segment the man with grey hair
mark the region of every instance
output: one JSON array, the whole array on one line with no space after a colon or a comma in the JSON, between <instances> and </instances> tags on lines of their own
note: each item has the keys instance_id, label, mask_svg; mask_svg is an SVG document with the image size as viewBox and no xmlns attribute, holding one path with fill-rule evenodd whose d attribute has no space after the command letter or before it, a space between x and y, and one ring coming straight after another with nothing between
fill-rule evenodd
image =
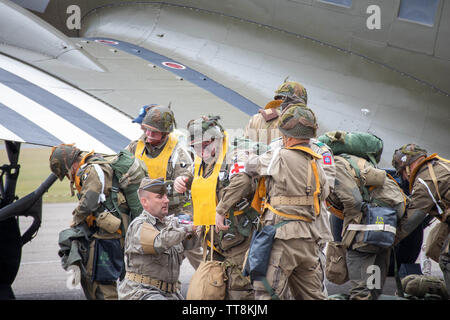
<instances>
[{"instance_id":1,"label":"man with grey hair","mask_svg":"<svg viewBox=\"0 0 450 320\"><path fill-rule=\"evenodd\" d=\"M173 216L168 216L169 201L165 182L163 178L153 179L146 177L142 181L138 190L139 197L144 210L141 214L130 223L126 236L125 243L125 261L126 273L124 278L118 285L119 300L182 300L183 298L179 290L179 280L180 269L183 251L200 246L201 242L195 231L195 226L191 224L180 224L177 218Z\"/></svg>"}]
</instances>

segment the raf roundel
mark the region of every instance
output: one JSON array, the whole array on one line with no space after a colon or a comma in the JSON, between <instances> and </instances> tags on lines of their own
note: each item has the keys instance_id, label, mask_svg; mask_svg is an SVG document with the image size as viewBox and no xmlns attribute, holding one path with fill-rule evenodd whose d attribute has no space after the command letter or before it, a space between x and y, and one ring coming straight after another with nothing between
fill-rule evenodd
<instances>
[{"instance_id":1,"label":"raf roundel","mask_svg":"<svg viewBox=\"0 0 450 320\"><path fill-rule=\"evenodd\" d=\"M169 68L183 70L187 68L185 66L175 62L162 62L162 66L163 65Z\"/></svg>"},{"instance_id":2,"label":"raf roundel","mask_svg":"<svg viewBox=\"0 0 450 320\"><path fill-rule=\"evenodd\" d=\"M112 45L117 45L120 44L116 41L109 40L103 39L96 39L95 42L107 44Z\"/></svg>"}]
</instances>

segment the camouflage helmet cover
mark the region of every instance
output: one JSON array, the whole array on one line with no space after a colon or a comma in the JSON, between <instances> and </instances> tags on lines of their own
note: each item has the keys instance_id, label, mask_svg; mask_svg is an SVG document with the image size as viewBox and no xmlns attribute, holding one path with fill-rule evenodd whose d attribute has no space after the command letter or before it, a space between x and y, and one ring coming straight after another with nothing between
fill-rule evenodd
<instances>
[{"instance_id":1,"label":"camouflage helmet cover","mask_svg":"<svg viewBox=\"0 0 450 320\"><path fill-rule=\"evenodd\" d=\"M307 92L303 85L297 82L293 81L286 81L282 84L281 84L275 92L274 98L275 100L279 99L283 99L288 96L294 96L303 100L304 103L307 104Z\"/></svg>"},{"instance_id":2,"label":"camouflage helmet cover","mask_svg":"<svg viewBox=\"0 0 450 320\"><path fill-rule=\"evenodd\" d=\"M427 151L415 144L405 144L394 152L392 163L397 172L397 174L401 174L403 170L416 160L423 156L427 157Z\"/></svg>"},{"instance_id":3,"label":"camouflage helmet cover","mask_svg":"<svg viewBox=\"0 0 450 320\"><path fill-rule=\"evenodd\" d=\"M144 118L142 121L142 125L145 127L149 127L150 129L166 133L172 132L176 125L173 111L168 107L158 105L154 105L148 109Z\"/></svg>"},{"instance_id":4,"label":"camouflage helmet cover","mask_svg":"<svg viewBox=\"0 0 450 320\"><path fill-rule=\"evenodd\" d=\"M201 118L189 121L187 128L189 132L190 138L190 144L192 145L200 143L206 141L210 141L216 138L222 138L224 135L224 131L223 127L219 124L220 116L202 116Z\"/></svg>"},{"instance_id":5,"label":"camouflage helmet cover","mask_svg":"<svg viewBox=\"0 0 450 320\"><path fill-rule=\"evenodd\" d=\"M49 158L50 166L51 171L61 180L63 180L65 176L69 173L71 168L73 164L77 159L81 153L81 150L77 148L72 144L60 144L60 145L53 147Z\"/></svg>"},{"instance_id":6,"label":"camouflage helmet cover","mask_svg":"<svg viewBox=\"0 0 450 320\"><path fill-rule=\"evenodd\" d=\"M316 135L318 126L317 121L315 115L312 110L303 104L292 104L282 112L280 119L279 125L279 129L284 135L300 139L307 139L314 138Z\"/></svg>"}]
</instances>

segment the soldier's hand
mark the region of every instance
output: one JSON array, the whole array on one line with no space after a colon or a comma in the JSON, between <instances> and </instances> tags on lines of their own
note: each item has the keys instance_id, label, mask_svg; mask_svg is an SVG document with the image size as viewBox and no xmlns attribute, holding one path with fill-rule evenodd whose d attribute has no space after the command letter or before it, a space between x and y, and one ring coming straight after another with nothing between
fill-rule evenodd
<instances>
[{"instance_id":1,"label":"soldier's hand","mask_svg":"<svg viewBox=\"0 0 450 320\"><path fill-rule=\"evenodd\" d=\"M216 212L215 224L215 228L216 232L219 232L221 230L228 230L229 228L229 226L225 224L225 216L221 215L217 213Z\"/></svg>"},{"instance_id":2,"label":"soldier's hand","mask_svg":"<svg viewBox=\"0 0 450 320\"><path fill-rule=\"evenodd\" d=\"M186 192L187 189L186 184L188 180L188 177L184 176L180 176L176 178L174 182L174 190L178 193L182 193Z\"/></svg>"}]
</instances>

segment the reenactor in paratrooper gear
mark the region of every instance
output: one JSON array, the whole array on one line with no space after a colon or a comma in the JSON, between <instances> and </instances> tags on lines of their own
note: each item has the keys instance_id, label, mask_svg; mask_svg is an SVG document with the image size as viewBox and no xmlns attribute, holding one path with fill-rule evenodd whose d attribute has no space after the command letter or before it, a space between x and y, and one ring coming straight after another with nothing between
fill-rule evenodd
<instances>
[{"instance_id":1,"label":"reenactor in paratrooper gear","mask_svg":"<svg viewBox=\"0 0 450 320\"><path fill-rule=\"evenodd\" d=\"M427 155L427 151L415 144L407 144L394 151L392 163L398 174L405 181L409 181L410 195L410 199L407 209L407 219L400 224L396 241L400 241L415 229L425 218L429 214L438 219L439 223L431 230L427 240L426 250L426 254L438 263L444 275L447 290L450 295L450 260L449 243L450 237L449 233L450 213L450 161L438 156L437 154Z\"/></svg>"},{"instance_id":2,"label":"reenactor in paratrooper gear","mask_svg":"<svg viewBox=\"0 0 450 320\"><path fill-rule=\"evenodd\" d=\"M78 192L79 202L73 213L71 228L60 233L60 246L65 239L61 239L68 234L75 235L80 232L89 239L89 248L82 248L81 252L71 253L67 262L67 257L63 258L63 267L69 268L71 254L83 256L81 262L77 262L76 267L81 268L81 284L87 299L117 299L116 281L122 272L123 262L123 242L127 224L125 215L115 212L110 198L113 176L113 168L107 163L94 164L96 160L104 160L93 151L88 153L84 152L72 145L63 144L53 148L49 161L51 171L62 181L66 176L70 181L72 196L74 193L73 184ZM126 211L127 203L122 201L118 206Z\"/></svg>"},{"instance_id":3,"label":"reenactor in paratrooper gear","mask_svg":"<svg viewBox=\"0 0 450 320\"><path fill-rule=\"evenodd\" d=\"M180 292L179 274L184 250L191 249L199 246L201 242L196 232L196 227L192 224L180 224L178 219L174 216L169 214L169 202L166 185L164 179L156 179L144 178L141 182L138 192L144 210L141 215L134 219L129 226L125 242L125 261L126 273L124 278L118 285L119 300L180 300L184 299Z\"/></svg>"},{"instance_id":4,"label":"reenactor in paratrooper gear","mask_svg":"<svg viewBox=\"0 0 450 320\"><path fill-rule=\"evenodd\" d=\"M385 171L374 167L372 163L361 157L345 154L334 157L336 165L336 177L334 190L327 199L331 205L331 210L343 220L342 239L341 243L346 250L346 258L348 274L352 287L350 291L350 300L376 300L381 293L388 272L391 249L394 243L397 222L404 217L406 199L402 191L393 178L387 176ZM380 278L377 278L376 285L368 286L366 281L373 273L367 271L369 266L378 265Z\"/></svg>"},{"instance_id":5,"label":"reenactor in paratrooper gear","mask_svg":"<svg viewBox=\"0 0 450 320\"><path fill-rule=\"evenodd\" d=\"M317 161L317 165L321 167L325 174L329 190L328 193L334 192L333 191L335 183L336 169L333 153L328 146L315 138L311 138L309 141L309 146L311 150L323 157ZM325 258L324 249L328 241L333 241L333 237L330 226L329 215L327 208L326 201L320 202L321 208L321 212L314 222L319 232L320 236L318 240L320 248L319 255L321 263L322 271L325 272L326 256ZM288 98L290 104L286 106L282 106L282 110L294 105L302 107L307 107L301 100L294 97L292 100ZM277 139L274 139L270 144L270 148L273 150L283 147L283 138L281 137ZM323 288L324 294L326 294L326 287L324 283Z\"/></svg>"},{"instance_id":6,"label":"reenactor in paratrooper gear","mask_svg":"<svg viewBox=\"0 0 450 320\"><path fill-rule=\"evenodd\" d=\"M254 281L255 299L269 299L275 297L282 299L288 298L290 293L294 299L311 300L326 299L323 290L323 273L319 257L319 243L321 236L319 228L315 222L321 213L321 204L330 191L324 171L318 162L323 157L311 149L310 139L316 137L317 123L314 113L304 105L291 105L282 112L280 119L279 128L283 136L283 146L269 151L259 156L250 156L245 165L246 172L252 176L264 177L266 192L264 210L262 218L263 225L277 226L266 276L266 281Z\"/></svg>"},{"instance_id":7,"label":"reenactor in paratrooper gear","mask_svg":"<svg viewBox=\"0 0 450 320\"><path fill-rule=\"evenodd\" d=\"M242 266L246 252L249 247L252 233L258 220L259 213L250 206L255 190L255 183L244 171L244 164L247 154L236 149L229 153L228 134L219 123L219 117L204 117L191 121L187 124L190 135L190 142L196 153L193 169L193 173L177 178L174 185L176 190L181 193L190 188L192 195L194 214L194 224L205 225L205 239L209 239L211 232L215 232L213 246L209 242L210 250L214 250L214 259L222 261L226 269L227 285L225 299L238 300L245 300L254 299L254 293L250 281L242 275ZM210 230L210 226L216 224L215 230Z\"/></svg>"},{"instance_id":8,"label":"reenactor in paratrooper gear","mask_svg":"<svg viewBox=\"0 0 450 320\"><path fill-rule=\"evenodd\" d=\"M134 121L141 124L141 127L144 133L139 139L130 143L126 149L131 152L138 158L142 160L147 165L149 177L154 179L163 177L166 181L173 181L177 177L181 175L186 175L192 164L192 160L191 156L184 146L185 141L173 131L176 124L174 114L170 108L157 105L150 105L141 110L140 115ZM183 214L192 215L192 206L187 196L183 194L174 193L172 185L168 183L170 213L176 215ZM192 251L185 251L185 254L192 266L196 269L200 263L202 258L201 249L198 248Z\"/></svg>"},{"instance_id":9,"label":"reenactor in paratrooper gear","mask_svg":"<svg viewBox=\"0 0 450 320\"><path fill-rule=\"evenodd\" d=\"M281 136L281 135L278 129L278 124L281 111L280 105L284 104L285 106L291 102L290 101L295 99L297 103L302 103L307 104L307 93L305 88L300 83L292 81L285 81L275 92L274 100L270 101L265 107L264 109L260 109L257 114L253 115L245 128L244 137L252 140L256 142L261 142L268 145L272 140Z\"/></svg>"}]
</instances>

